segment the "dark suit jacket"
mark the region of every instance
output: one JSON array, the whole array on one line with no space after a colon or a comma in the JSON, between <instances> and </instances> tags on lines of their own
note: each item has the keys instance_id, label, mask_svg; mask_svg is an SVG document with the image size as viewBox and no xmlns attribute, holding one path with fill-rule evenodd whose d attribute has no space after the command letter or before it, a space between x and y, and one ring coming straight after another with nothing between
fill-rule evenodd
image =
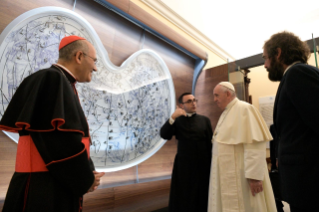
<instances>
[{"instance_id":1,"label":"dark suit jacket","mask_svg":"<svg viewBox=\"0 0 319 212\"><path fill-rule=\"evenodd\" d=\"M270 141L270 151L271 167L271 171L276 170L278 169L276 165L276 161L278 156L277 155L278 145L276 132L275 127L272 123L272 125L270 125L270 131L273 138L274 139Z\"/></svg>"},{"instance_id":2,"label":"dark suit jacket","mask_svg":"<svg viewBox=\"0 0 319 212\"><path fill-rule=\"evenodd\" d=\"M281 183L283 200L296 207L305 208L311 207L311 203L315 205L319 198L319 69L305 64L298 63L291 67L285 74L282 79L277 92L274 108L274 123L279 144L278 151L279 168Z\"/></svg>"}]
</instances>

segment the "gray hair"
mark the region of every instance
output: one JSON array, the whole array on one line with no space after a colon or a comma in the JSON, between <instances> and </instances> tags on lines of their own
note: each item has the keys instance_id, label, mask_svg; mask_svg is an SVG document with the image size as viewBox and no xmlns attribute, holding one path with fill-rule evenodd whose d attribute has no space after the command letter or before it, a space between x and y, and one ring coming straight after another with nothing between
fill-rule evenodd
<instances>
[{"instance_id":1,"label":"gray hair","mask_svg":"<svg viewBox=\"0 0 319 212\"><path fill-rule=\"evenodd\" d=\"M88 46L86 42L83 41L85 40L77 40L67 45L61 49L59 51L59 59L61 59L65 61L71 61L73 56L75 56L76 52L78 51L82 51L87 52L89 47Z\"/></svg>"},{"instance_id":2,"label":"gray hair","mask_svg":"<svg viewBox=\"0 0 319 212\"><path fill-rule=\"evenodd\" d=\"M236 97L236 95L235 91L232 90L224 86L219 84L221 89L222 89L223 92L229 92L231 95L231 97Z\"/></svg>"}]
</instances>

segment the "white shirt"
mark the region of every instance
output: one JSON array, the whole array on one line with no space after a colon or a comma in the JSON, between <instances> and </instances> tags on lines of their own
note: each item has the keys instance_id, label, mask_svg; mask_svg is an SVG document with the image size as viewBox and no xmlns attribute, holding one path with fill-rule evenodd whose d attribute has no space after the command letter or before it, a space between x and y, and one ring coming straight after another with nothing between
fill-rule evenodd
<instances>
[{"instance_id":1,"label":"white shirt","mask_svg":"<svg viewBox=\"0 0 319 212\"><path fill-rule=\"evenodd\" d=\"M58 64L54 64L60 67L66 71L77 81L76 77L72 74L72 72L67 69L67 68L62 65L57 63Z\"/></svg>"}]
</instances>

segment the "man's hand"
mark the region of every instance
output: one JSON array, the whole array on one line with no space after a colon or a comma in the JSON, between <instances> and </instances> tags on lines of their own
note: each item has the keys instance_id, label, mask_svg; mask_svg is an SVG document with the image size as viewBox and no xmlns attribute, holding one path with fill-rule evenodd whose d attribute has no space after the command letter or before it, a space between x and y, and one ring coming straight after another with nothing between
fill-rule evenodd
<instances>
[{"instance_id":1,"label":"man's hand","mask_svg":"<svg viewBox=\"0 0 319 212\"><path fill-rule=\"evenodd\" d=\"M254 196L258 193L263 191L262 181L260 180L248 179L250 188L251 191L253 196Z\"/></svg>"},{"instance_id":2,"label":"man's hand","mask_svg":"<svg viewBox=\"0 0 319 212\"><path fill-rule=\"evenodd\" d=\"M182 116L186 116L186 114L185 110L181 109L183 108L177 107L175 111L172 115L172 117L171 115L172 119L176 120L176 118L179 118L177 117L184 115Z\"/></svg>"},{"instance_id":3,"label":"man's hand","mask_svg":"<svg viewBox=\"0 0 319 212\"><path fill-rule=\"evenodd\" d=\"M100 184L100 178L106 173L104 172L99 172L93 171L94 175L95 175L95 179L92 185L88 191L88 192L92 192L97 189L97 188Z\"/></svg>"}]
</instances>

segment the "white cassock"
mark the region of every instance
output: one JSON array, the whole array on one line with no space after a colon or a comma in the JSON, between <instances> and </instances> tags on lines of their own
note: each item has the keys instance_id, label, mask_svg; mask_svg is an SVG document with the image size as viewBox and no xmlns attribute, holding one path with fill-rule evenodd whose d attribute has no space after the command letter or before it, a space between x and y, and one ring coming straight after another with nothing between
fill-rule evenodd
<instances>
[{"instance_id":1,"label":"white cassock","mask_svg":"<svg viewBox=\"0 0 319 212\"><path fill-rule=\"evenodd\" d=\"M258 110L253 106L245 102L239 100L236 98L227 105L227 106L220 117L213 136L213 153L210 180L208 212L276 212L276 205L269 177L266 160L266 143L273 139L268 128ZM252 197L250 189L248 179L263 180L263 191Z\"/></svg>"}]
</instances>

